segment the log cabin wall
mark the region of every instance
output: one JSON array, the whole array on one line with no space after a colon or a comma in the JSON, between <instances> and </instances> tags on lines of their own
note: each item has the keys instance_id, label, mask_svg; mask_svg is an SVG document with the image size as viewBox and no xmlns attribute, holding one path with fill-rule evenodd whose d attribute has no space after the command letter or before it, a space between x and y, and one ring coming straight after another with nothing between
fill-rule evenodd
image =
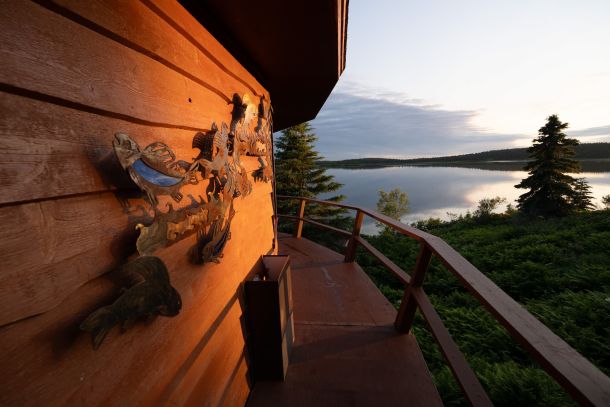
<instances>
[{"instance_id":1,"label":"log cabin wall","mask_svg":"<svg viewBox=\"0 0 610 407\"><path fill-rule=\"evenodd\" d=\"M116 132L127 133L142 146L158 140L172 147L180 159L191 160L198 152L190 147L194 133L211 129L211 123L230 122L232 106L228 103L234 93L251 95L256 100L267 92L202 26L175 1L167 0L13 0L0 4L0 110L1 182L0 222L0 405L243 405L249 393L239 285L257 265L261 255L273 250L271 183L253 182L250 196L237 198L231 236L220 264L192 265L186 254L193 241L188 238L155 253L167 264L173 284L182 295L182 312L175 318L158 317L151 322L139 322L122 333L115 326L97 352L92 349L90 335L77 327L90 312L117 299L122 282L112 271L135 252L136 224L151 222L151 208L116 160L111 144ZM259 167L255 156L241 158L249 173Z\"/></svg>"}]
</instances>

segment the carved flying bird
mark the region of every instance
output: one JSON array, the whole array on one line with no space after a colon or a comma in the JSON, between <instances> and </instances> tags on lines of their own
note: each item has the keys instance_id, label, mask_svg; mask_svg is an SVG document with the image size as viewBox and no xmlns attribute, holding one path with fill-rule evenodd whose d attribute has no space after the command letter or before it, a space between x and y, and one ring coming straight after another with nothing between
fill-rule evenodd
<instances>
[{"instance_id":1,"label":"carved flying bird","mask_svg":"<svg viewBox=\"0 0 610 407\"><path fill-rule=\"evenodd\" d=\"M142 190L146 192L152 204L156 207L159 195L169 195L178 203L183 197L179 190L186 184L197 184L196 171L198 166L181 160L176 160L176 156L168 146L160 142L153 143L141 150L138 144L126 134L117 132L113 144L115 152L123 168L128 171L131 178Z\"/></svg>"},{"instance_id":2,"label":"carved flying bird","mask_svg":"<svg viewBox=\"0 0 610 407\"><path fill-rule=\"evenodd\" d=\"M215 123L213 123L210 131L206 133L199 132L195 136L192 143L192 147L200 149L200 154L195 159L199 166L200 171L203 170L204 178L208 178L213 175L217 176L221 174L228 162L228 129L226 124L222 123L220 131Z\"/></svg>"}]
</instances>

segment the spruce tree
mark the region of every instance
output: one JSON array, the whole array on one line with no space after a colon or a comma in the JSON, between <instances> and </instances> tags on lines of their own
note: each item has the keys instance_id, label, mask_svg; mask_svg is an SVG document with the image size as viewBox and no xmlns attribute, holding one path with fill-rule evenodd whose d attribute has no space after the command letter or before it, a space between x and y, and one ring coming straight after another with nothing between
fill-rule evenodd
<instances>
[{"instance_id":1,"label":"spruce tree","mask_svg":"<svg viewBox=\"0 0 610 407\"><path fill-rule=\"evenodd\" d=\"M591 192L591 188L584 178L577 178L574 183L574 187L575 195L572 202L576 210L582 211L593 210L596 208L593 202L593 196Z\"/></svg>"},{"instance_id":2,"label":"spruce tree","mask_svg":"<svg viewBox=\"0 0 610 407\"><path fill-rule=\"evenodd\" d=\"M285 195L318 198L321 194L336 191L341 188L342 184L335 182L332 175L326 174L326 170L316 163L322 158L315 149L315 143L317 139L309 123L303 123L283 130L275 143L275 158L276 190L278 195ZM344 213L344 210L328 206L307 204L306 213L308 217L319 219L332 220ZM293 200L289 201L279 200L278 209L281 214L295 214L299 203ZM339 202L346 198L342 195L334 195L324 200Z\"/></svg>"},{"instance_id":3,"label":"spruce tree","mask_svg":"<svg viewBox=\"0 0 610 407\"><path fill-rule=\"evenodd\" d=\"M574 147L580 143L577 139L567 138L563 131L568 127L568 123L562 123L556 115L550 115L545 125L539 129L539 136L533 140L533 145L528 150L529 155L533 160L526 165L524 169L529 172L529 176L521 181L515 188L530 189L518 198L518 209L527 215L546 216L563 216L577 209L576 202L579 198L579 193L575 188L576 180L565 173L574 173L580 171L580 164L571 158L574 154Z\"/></svg>"}]
</instances>

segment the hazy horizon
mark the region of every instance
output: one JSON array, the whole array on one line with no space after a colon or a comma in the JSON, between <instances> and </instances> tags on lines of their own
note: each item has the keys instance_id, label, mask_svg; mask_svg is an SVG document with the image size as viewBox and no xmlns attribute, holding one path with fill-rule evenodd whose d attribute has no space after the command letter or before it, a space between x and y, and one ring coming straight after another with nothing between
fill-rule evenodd
<instances>
[{"instance_id":1,"label":"hazy horizon","mask_svg":"<svg viewBox=\"0 0 610 407\"><path fill-rule=\"evenodd\" d=\"M408 159L431 158L439 158L465 155L490 152L501 150L508 150L522 148L528 148L529 145L526 146L508 147L505 148L501 147L488 150L475 151L456 154L434 155L412 157L376 156L366 156L333 160L331 160L325 157L322 161L337 161L355 159L380 159L378 158L387 159ZM601 143L610 144L610 141L590 141L588 142L583 142L580 144L584 144ZM598 160L597 158L592 160Z\"/></svg>"},{"instance_id":2,"label":"hazy horizon","mask_svg":"<svg viewBox=\"0 0 610 407\"><path fill-rule=\"evenodd\" d=\"M528 146L549 115L558 114L561 120L571 124L566 134L583 142L610 141L610 23L610 2L598 0L569 1L521 0L499 4L480 0L419 2L404 0L383 0L373 3L362 0L350 0L346 71L312 124L319 138L317 149L328 160L368 157L410 158L453 155Z\"/></svg>"}]
</instances>

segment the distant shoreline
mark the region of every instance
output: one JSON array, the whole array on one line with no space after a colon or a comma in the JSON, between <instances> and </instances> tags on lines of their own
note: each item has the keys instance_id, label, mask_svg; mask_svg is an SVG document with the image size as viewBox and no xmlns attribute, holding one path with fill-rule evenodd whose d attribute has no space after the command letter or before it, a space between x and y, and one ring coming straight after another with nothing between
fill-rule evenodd
<instances>
[{"instance_id":1,"label":"distant shoreline","mask_svg":"<svg viewBox=\"0 0 610 407\"><path fill-rule=\"evenodd\" d=\"M471 168L504 171L515 171L522 170L528 160L527 148L515 148L513 149L495 150L477 153L452 156L426 158L406 159L374 158L366 158L331 161L318 161L319 165L325 168L358 169L369 169L393 167L450 167ZM575 159L581 162L583 172L610 172L610 143L584 143L575 148Z\"/></svg>"}]
</instances>

